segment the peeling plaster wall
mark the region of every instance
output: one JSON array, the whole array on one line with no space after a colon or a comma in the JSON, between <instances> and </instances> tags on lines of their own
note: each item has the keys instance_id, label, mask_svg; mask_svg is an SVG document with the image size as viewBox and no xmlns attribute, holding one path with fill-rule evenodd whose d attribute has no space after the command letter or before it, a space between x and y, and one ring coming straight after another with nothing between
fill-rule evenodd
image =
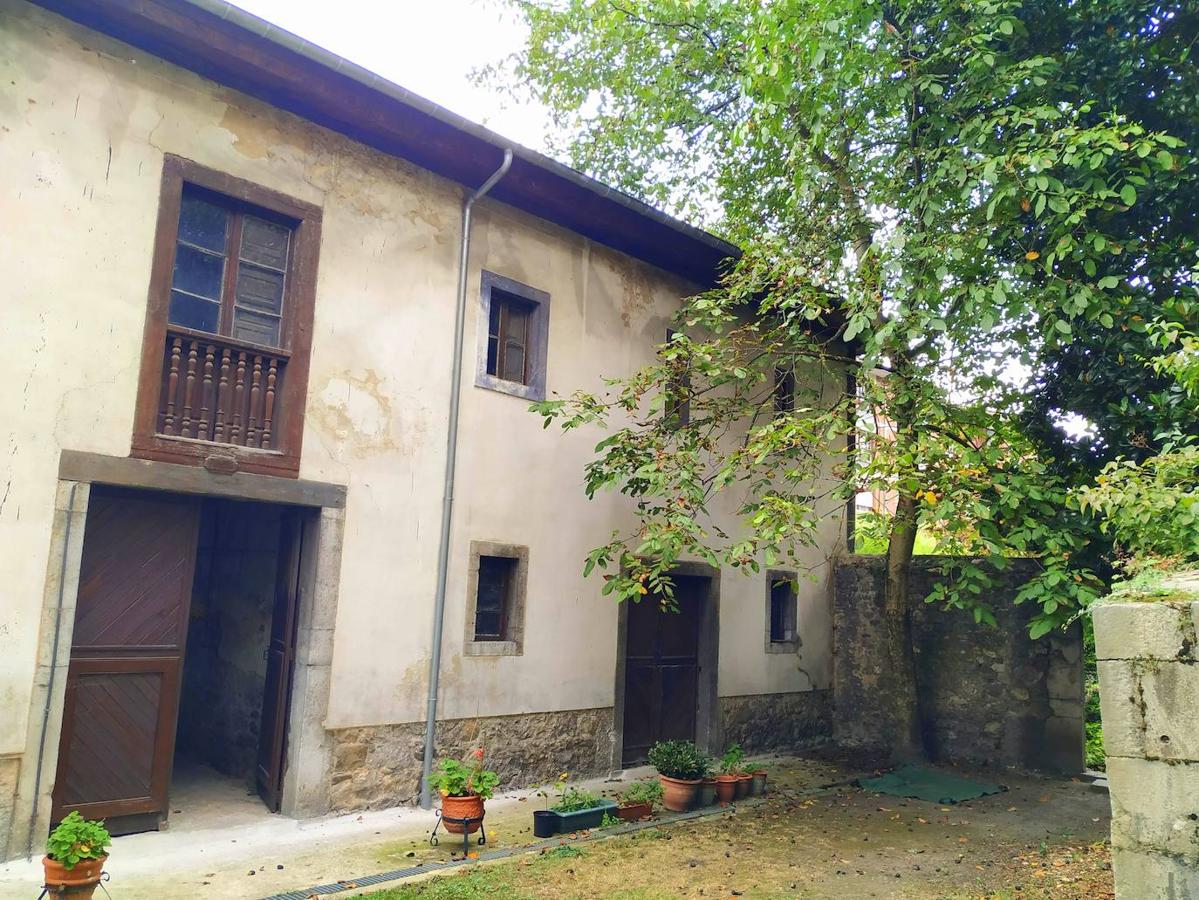
<instances>
[{"instance_id":1,"label":"peeling plaster wall","mask_svg":"<svg viewBox=\"0 0 1199 900\"><path fill-rule=\"evenodd\" d=\"M1196 636L1199 625L1199 602L1099 604L1093 612L1104 738L1112 811L1113 864L1117 898L1160 898L1164 900L1199 900L1199 715L1199 657Z\"/></svg>"},{"instance_id":2,"label":"peeling plaster wall","mask_svg":"<svg viewBox=\"0 0 1199 900\"><path fill-rule=\"evenodd\" d=\"M59 454L62 448L128 455L163 153L174 153L320 206L324 213L301 477L349 485L328 729L420 722L424 712L444 449L462 189L457 185L193 75L18 0L0 0L0 221L10 225L0 246L0 271L5 272L1 358L9 388L0 393L0 567L7 589L0 617L0 756L23 749ZM486 201L477 210L469 276L459 478L449 586L441 714L450 719L610 707L614 701L617 609L580 570L585 553L631 520L624 497L606 495L587 503L580 482L597 433L544 431L523 400L472 386L480 273L485 268L551 294L547 385L550 392L600 388L602 375L619 375L651 360L677 302L694 288L676 278L523 213ZM765 576L729 572L722 581L719 689L723 696L786 693L830 687L829 557L841 546L842 525L830 520L823 544L801 560L813 577L800 583L800 652L769 655L763 649ZM471 539L529 546L529 588L523 657L464 657L462 644L468 547Z\"/></svg>"}]
</instances>

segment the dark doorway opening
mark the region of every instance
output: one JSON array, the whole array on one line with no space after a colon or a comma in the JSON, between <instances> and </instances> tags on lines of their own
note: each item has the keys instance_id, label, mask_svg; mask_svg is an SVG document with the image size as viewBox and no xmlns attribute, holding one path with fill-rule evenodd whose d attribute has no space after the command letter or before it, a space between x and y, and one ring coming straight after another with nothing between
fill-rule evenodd
<instances>
[{"instance_id":1,"label":"dark doorway opening","mask_svg":"<svg viewBox=\"0 0 1199 900\"><path fill-rule=\"evenodd\" d=\"M645 763L649 748L658 741L674 739L697 740L701 695L703 634L710 612L708 600L712 581L706 576L674 575L676 611L664 607L652 594L637 603L628 603L625 620L622 766Z\"/></svg>"},{"instance_id":2,"label":"dark doorway opening","mask_svg":"<svg viewBox=\"0 0 1199 900\"><path fill-rule=\"evenodd\" d=\"M270 811L278 810L283 728L286 718L287 695L280 690L289 683L290 653L271 650L275 638L294 635L294 580L298 564L294 515L281 506L209 499L202 507L179 711L172 785L172 806L186 816L234 804L238 797L260 795ZM259 777L259 766L265 760L266 775Z\"/></svg>"},{"instance_id":3,"label":"dark doorway opening","mask_svg":"<svg viewBox=\"0 0 1199 900\"><path fill-rule=\"evenodd\" d=\"M226 824L235 804L258 815L279 809L285 754L285 736L294 654L299 584L301 513L296 507L96 487L89 502L52 818L56 822L74 808L90 818L104 818L113 834L159 829L172 812L182 816L180 825ZM200 812L209 813L204 823L194 821Z\"/></svg>"}]
</instances>

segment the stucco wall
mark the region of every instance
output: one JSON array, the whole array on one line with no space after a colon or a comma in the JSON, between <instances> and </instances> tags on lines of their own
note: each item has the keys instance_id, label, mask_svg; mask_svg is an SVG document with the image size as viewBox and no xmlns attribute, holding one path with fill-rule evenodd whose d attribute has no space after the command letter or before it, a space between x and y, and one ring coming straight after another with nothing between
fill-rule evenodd
<instances>
[{"instance_id":1,"label":"stucco wall","mask_svg":"<svg viewBox=\"0 0 1199 900\"><path fill-rule=\"evenodd\" d=\"M978 625L966 611L941 609L921 602L941 575L935 557L917 557L912 566L909 583L915 600L913 623L918 687L927 746L934 759L1074 774L1082 771L1084 752L1082 642L1080 627L1032 641L1026 628L1033 609L1012 603L1018 588L1032 576L1035 561L1010 560L987 597L999 623L994 627ZM836 655L833 720L836 742L845 747L884 751L888 745L889 711L895 703L883 648L885 568L883 557L859 556L842 561L837 568L834 610Z\"/></svg>"},{"instance_id":2,"label":"stucco wall","mask_svg":"<svg viewBox=\"0 0 1199 900\"><path fill-rule=\"evenodd\" d=\"M1199 603L1116 603L1096 606L1094 620L1104 739L1112 809L1113 865L1118 899L1195 900L1199 897L1199 715L1199 658L1196 647Z\"/></svg>"},{"instance_id":3,"label":"stucco wall","mask_svg":"<svg viewBox=\"0 0 1199 900\"><path fill-rule=\"evenodd\" d=\"M462 188L15 0L0 2L0 218L11 224L0 244L0 268L5 274L0 360L8 387L0 396L0 571L7 590L0 617L0 756L23 748L60 449L128 455L163 155L173 153L318 205L324 213L301 478L349 485L327 728L414 722L423 718L434 586ZM630 519L624 497L606 495L587 503L580 482L597 433L545 431L521 399L473 387L476 297L484 268L528 284L551 295L547 385L551 393L599 387L603 375L620 375L651 359L672 311L692 287L658 270L502 205L484 201L477 210L471 259L458 489L449 587L441 714L456 719L613 705L617 610L580 571L585 553ZM728 572L722 580L719 691L724 696L803 691L830 686L831 646L826 557L840 544L842 525L830 520L821 546L804 557L815 577L800 582L800 650L791 656L763 652L765 577ZM469 541L488 540L530 547L524 656L479 659L461 653Z\"/></svg>"}]
</instances>

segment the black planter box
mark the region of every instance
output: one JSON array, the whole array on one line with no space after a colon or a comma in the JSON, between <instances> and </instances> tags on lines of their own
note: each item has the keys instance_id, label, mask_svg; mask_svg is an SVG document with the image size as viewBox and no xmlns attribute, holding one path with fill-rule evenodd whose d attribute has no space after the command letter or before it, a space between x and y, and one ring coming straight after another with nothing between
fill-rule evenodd
<instances>
[{"instance_id":1,"label":"black planter box","mask_svg":"<svg viewBox=\"0 0 1199 900\"><path fill-rule=\"evenodd\" d=\"M605 814L614 815L617 805L613 800L601 800L599 806L572 812L561 812L554 810L549 810L556 818L556 833L563 834L598 827L601 823Z\"/></svg>"}]
</instances>

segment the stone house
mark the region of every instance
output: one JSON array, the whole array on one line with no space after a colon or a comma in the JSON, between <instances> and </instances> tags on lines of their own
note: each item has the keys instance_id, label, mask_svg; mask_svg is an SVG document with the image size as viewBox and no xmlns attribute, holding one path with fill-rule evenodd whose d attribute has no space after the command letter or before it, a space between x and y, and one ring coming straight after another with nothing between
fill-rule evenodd
<instances>
[{"instance_id":1,"label":"stone house","mask_svg":"<svg viewBox=\"0 0 1199 900\"><path fill-rule=\"evenodd\" d=\"M0 267L3 283L0 491L0 845L11 859L38 846L50 823L74 808L125 832L160 827L181 784L231 777L256 783L267 810L298 817L417 801L431 694L441 753L483 745L509 785L534 784L562 772L603 774L641 760L650 741L666 736L693 737L712 751L735 739L761 750L795 746L827 735L831 662L828 561L843 545L843 526L833 521L808 557L815 579L780 570L749 576L690 563L679 572L686 617L612 603L580 572L585 553L632 519L622 496L584 497L580 476L595 434L544 432L529 399L594 387L652 360L680 299L710 284L733 247L444 110L217 0L0 0ZM454 410L459 417L452 523L441 565L448 435ZM464 349L455 371L456 309L464 295ZM463 228L465 200L490 180L490 187Z\"/></svg>"}]
</instances>

